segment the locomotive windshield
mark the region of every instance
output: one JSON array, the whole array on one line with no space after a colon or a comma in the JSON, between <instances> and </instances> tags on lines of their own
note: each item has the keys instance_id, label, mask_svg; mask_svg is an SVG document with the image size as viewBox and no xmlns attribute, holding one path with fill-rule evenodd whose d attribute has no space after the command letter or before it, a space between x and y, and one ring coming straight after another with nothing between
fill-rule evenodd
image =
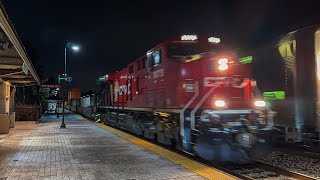
<instances>
[{"instance_id":1,"label":"locomotive windshield","mask_svg":"<svg viewBox=\"0 0 320 180\"><path fill-rule=\"evenodd\" d=\"M209 52L216 51L220 49L220 46L219 46L215 44L208 44L190 43L177 43L170 45L168 48L168 56L171 57L175 57L188 56L200 54Z\"/></svg>"}]
</instances>

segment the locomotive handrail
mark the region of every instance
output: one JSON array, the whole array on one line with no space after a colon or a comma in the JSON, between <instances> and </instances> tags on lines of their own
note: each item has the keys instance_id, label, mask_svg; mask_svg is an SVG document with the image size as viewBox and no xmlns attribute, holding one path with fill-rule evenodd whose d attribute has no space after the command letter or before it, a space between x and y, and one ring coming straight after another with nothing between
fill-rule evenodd
<instances>
[{"instance_id":1,"label":"locomotive handrail","mask_svg":"<svg viewBox=\"0 0 320 180\"><path fill-rule=\"evenodd\" d=\"M180 135L183 136L184 136L184 113L185 111L192 103L197 97L199 94L199 82L197 81L195 81L195 91L194 95L183 108L180 112Z\"/></svg>"}]
</instances>

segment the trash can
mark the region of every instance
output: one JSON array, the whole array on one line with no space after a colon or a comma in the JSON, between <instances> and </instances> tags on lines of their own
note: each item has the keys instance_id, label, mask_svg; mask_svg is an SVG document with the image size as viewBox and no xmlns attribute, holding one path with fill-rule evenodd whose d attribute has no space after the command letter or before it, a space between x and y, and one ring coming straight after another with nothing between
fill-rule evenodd
<instances>
[{"instance_id":1,"label":"trash can","mask_svg":"<svg viewBox=\"0 0 320 180\"><path fill-rule=\"evenodd\" d=\"M10 112L9 114L8 112L10 121L9 126L10 128L14 128L15 126L15 112Z\"/></svg>"},{"instance_id":2,"label":"trash can","mask_svg":"<svg viewBox=\"0 0 320 180\"><path fill-rule=\"evenodd\" d=\"M9 133L10 121L10 119L9 114L0 114L0 134L5 134Z\"/></svg>"}]
</instances>

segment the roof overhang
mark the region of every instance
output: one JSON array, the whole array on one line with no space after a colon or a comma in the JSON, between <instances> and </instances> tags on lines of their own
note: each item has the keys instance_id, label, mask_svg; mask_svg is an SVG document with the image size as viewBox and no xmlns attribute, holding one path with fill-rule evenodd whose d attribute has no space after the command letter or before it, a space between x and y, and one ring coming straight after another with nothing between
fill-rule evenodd
<instances>
[{"instance_id":1,"label":"roof overhang","mask_svg":"<svg viewBox=\"0 0 320 180\"><path fill-rule=\"evenodd\" d=\"M0 78L4 81L9 81L11 85L17 86L21 86L40 85L40 81L39 77L32 64L11 22L10 21L3 5L0 2Z\"/></svg>"}]
</instances>

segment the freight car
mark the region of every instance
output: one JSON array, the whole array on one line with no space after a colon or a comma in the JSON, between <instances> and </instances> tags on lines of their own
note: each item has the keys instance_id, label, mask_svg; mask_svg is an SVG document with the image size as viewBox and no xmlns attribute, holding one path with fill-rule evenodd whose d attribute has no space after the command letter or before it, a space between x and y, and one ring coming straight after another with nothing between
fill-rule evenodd
<instances>
[{"instance_id":1,"label":"freight car","mask_svg":"<svg viewBox=\"0 0 320 180\"><path fill-rule=\"evenodd\" d=\"M268 137L272 129L268 124L265 103L259 92L255 82L251 77L250 63L253 57L238 59L237 53L221 44L220 39L215 37L205 38L194 35L184 35L178 38L173 38L162 43L150 50L143 56L132 62L125 68L119 71L110 73L99 79L105 81L109 87L104 98L104 105L98 107L98 111L105 113L105 124L114 126L176 148L183 151L200 157L208 161L231 162L247 162L255 158L263 156L268 148Z\"/></svg>"}]
</instances>

